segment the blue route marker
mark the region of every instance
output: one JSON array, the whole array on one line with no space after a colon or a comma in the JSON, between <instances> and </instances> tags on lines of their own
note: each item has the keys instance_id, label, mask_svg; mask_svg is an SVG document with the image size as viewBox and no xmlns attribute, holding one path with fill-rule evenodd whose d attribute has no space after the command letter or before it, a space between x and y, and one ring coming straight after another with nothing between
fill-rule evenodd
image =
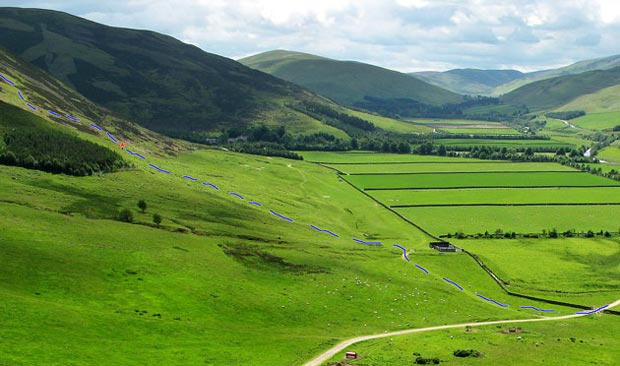
<instances>
[{"instance_id":1,"label":"blue route marker","mask_svg":"<svg viewBox=\"0 0 620 366\"><path fill-rule=\"evenodd\" d=\"M459 290L463 291L464 289L459 285L455 282L448 279L444 277L442 279L448 283L449 283L458 288Z\"/></svg>"},{"instance_id":2,"label":"blue route marker","mask_svg":"<svg viewBox=\"0 0 620 366\"><path fill-rule=\"evenodd\" d=\"M219 191L219 188L215 185L211 183L207 182L202 182L203 185L212 187L214 189Z\"/></svg>"},{"instance_id":3,"label":"blue route marker","mask_svg":"<svg viewBox=\"0 0 620 366\"><path fill-rule=\"evenodd\" d=\"M392 244L396 247L402 250L403 251L403 255L407 262L410 262L409 258L408 258L406 249L403 247L397 244Z\"/></svg>"},{"instance_id":4,"label":"blue route marker","mask_svg":"<svg viewBox=\"0 0 620 366\"><path fill-rule=\"evenodd\" d=\"M415 264L415 267L419 269L428 275L429 273L429 271L425 268L417 264Z\"/></svg>"},{"instance_id":5,"label":"blue route marker","mask_svg":"<svg viewBox=\"0 0 620 366\"><path fill-rule=\"evenodd\" d=\"M147 160L145 159L147 158L142 155L138 153L134 153L134 156L136 156L141 159L143 160Z\"/></svg>"},{"instance_id":6,"label":"blue route marker","mask_svg":"<svg viewBox=\"0 0 620 366\"><path fill-rule=\"evenodd\" d=\"M274 215L280 218L289 222L294 222L294 220L290 218L280 214L270 209L269 212Z\"/></svg>"},{"instance_id":7,"label":"blue route marker","mask_svg":"<svg viewBox=\"0 0 620 366\"><path fill-rule=\"evenodd\" d=\"M316 226L311 224L310 227L315 230L319 232L327 233L328 234L334 237L338 238L340 236L336 234L329 230L323 229L321 229L317 227Z\"/></svg>"},{"instance_id":8,"label":"blue route marker","mask_svg":"<svg viewBox=\"0 0 620 366\"><path fill-rule=\"evenodd\" d=\"M61 117L61 115L60 114L55 112L51 110L48 110L48 112L49 114L54 116L57 117Z\"/></svg>"},{"instance_id":9,"label":"blue route marker","mask_svg":"<svg viewBox=\"0 0 620 366\"><path fill-rule=\"evenodd\" d=\"M253 205L260 207L264 206L258 202L254 201L249 201L248 204Z\"/></svg>"},{"instance_id":10,"label":"blue route marker","mask_svg":"<svg viewBox=\"0 0 620 366\"><path fill-rule=\"evenodd\" d=\"M18 90L17 93L18 95L22 101L25 101L25 99L20 90Z\"/></svg>"},{"instance_id":11,"label":"blue route marker","mask_svg":"<svg viewBox=\"0 0 620 366\"><path fill-rule=\"evenodd\" d=\"M382 243L378 241L366 241L355 238L352 238L353 241L363 244L368 245L381 245Z\"/></svg>"},{"instance_id":12,"label":"blue route marker","mask_svg":"<svg viewBox=\"0 0 620 366\"><path fill-rule=\"evenodd\" d=\"M242 200L244 200L244 197L241 195L235 192L229 192L229 194L239 198Z\"/></svg>"},{"instance_id":13,"label":"blue route marker","mask_svg":"<svg viewBox=\"0 0 620 366\"><path fill-rule=\"evenodd\" d=\"M603 306L602 306L596 309L589 311L584 311L576 312L576 314L585 315L590 315L599 312L604 309L608 307L610 305L608 304Z\"/></svg>"},{"instance_id":14,"label":"blue route marker","mask_svg":"<svg viewBox=\"0 0 620 366\"><path fill-rule=\"evenodd\" d=\"M153 164L147 164L151 167L159 171L160 172L168 174L172 174L169 171L162 169Z\"/></svg>"},{"instance_id":15,"label":"blue route marker","mask_svg":"<svg viewBox=\"0 0 620 366\"><path fill-rule=\"evenodd\" d=\"M12 86L15 86L15 83L2 74L0 74L0 78L1 78L6 82Z\"/></svg>"},{"instance_id":16,"label":"blue route marker","mask_svg":"<svg viewBox=\"0 0 620 366\"><path fill-rule=\"evenodd\" d=\"M29 103L27 103L27 106L34 111L37 111L37 108L31 104Z\"/></svg>"},{"instance_id":17,"label":"blue route marker","mask_svg":"<svg viewBox=\"0 0 620 366\"><path fill-rule=\"evenodd\" d=\"M113 142L118 143L118 140L114 138L115 137L108 132L106 132L107 135Z\"/></svg>"},{"instance_id":18,"label":"blue route marker","mask_svg":"<svg viewBox=\"0 0 620 366\"><path fill-rule=\"evenodd\" d=\"M499 306L504 307L504 308L509 307L509 305L500 303L495 300L488 298L480 294L476 293L476 297L477 296L485 300L486 301L491 302Z\"/></svg>"},{"instance_id":19,"label":"blue route marker","mask_svg":"<svg viewBox=\"0 0 620 366\"><path fill-rule=\"evenodd\" d=\"M103 129L99 126L95 124L91 123L90 126L98 130L103 131Z\"/></svg>"},{"instance_id":20,"label":"blue route marker","mask_svg":"<svg viewBox=\"0 0 620 366\"><path fill-rule=\"evenodd\" d=\"M199 179L186 175L185 175L181 178L187 179L192 181L196 181Z\"/></svg>"},{"instance_id":21,"label":"blue route marker","mask_svg":"<svg viewBox=\"0 0 620 366\"><path fill-rule=\"evenodd\" d=\"M80 122L80 119L72 116L68 114L66 114L65 117L76 122Z\"/></svg>"},{"instance_id":22,"label":"blue route marker","mask_svg":"<svg viewBox=\"0 0 620 366\"><path fill-rule=\"evenodd\" d=\"M520 306L520 308L525 309L531 309L540 312L545 312L549 313L551 312L555 312L555 310L551 309L543 309L532 306Z\"/></svg>"}]
</instances>

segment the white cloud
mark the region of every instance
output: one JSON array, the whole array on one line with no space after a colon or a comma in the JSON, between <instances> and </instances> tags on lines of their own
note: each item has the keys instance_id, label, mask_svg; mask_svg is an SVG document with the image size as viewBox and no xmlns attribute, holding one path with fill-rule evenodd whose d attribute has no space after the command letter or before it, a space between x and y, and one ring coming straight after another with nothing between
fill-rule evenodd
<instances>
[{"instance_id":1,"label":"white cloud","mask_svg":"<svg viewBox=\"0 0 620 366\"><path fill-rule=\"evenodd\" d=\"M180 1L158 0L64 1L24 0L20 6L52 8L111 25L155 30L199 46L206 51L234 58L273 49L292 49L340 59L353 59L403 71L462 67L493 68L511 67L528 70L557 66L580 60L620 53L620 43L616 40L620 32L620 3L615 0L524 0L512 3L498 0L288 0L202 0Z\"/></svg>"}]
</instances>

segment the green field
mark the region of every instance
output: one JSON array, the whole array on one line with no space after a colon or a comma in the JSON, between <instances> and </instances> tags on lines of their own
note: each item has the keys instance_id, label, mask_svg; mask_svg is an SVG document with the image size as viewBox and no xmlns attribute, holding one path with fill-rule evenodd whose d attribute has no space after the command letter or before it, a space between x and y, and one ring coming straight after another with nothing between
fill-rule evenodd
<instances>
[{"instance_id":1,"label":"green field","mask_svg":"<svg viewBox=\"0 0 620 366\"><path fill-rule=\"evenodd\" d=\"M346 176L347 180L359 187L365 189L387 189L420 188L434 189L441 188L476 187L538 187L577 186L620 186L620 182L615 181L583 172L568 171L566 172L536 172L532 173L516 172L488 173L448 173L426 174L396 174L374 175L362 175Z\"/></svg>"},{"instance_id":2,"label":"green field","mask_svg":"<svg viewBox=\"0 0 620 366\"><path fill-rule=\"evenodd\" d=\"M597 130L610 129L616 126L620 125L620 112L608 112L604 113L598 113L588 114L584 116L571 120L571 123L577 126L584 128L593 130Z\"/></svg>"},{"instance_id":3,"label":"green field","mask_svg":"<svg viewBox=\"0 0 620 366\"><path fill-rule=\"evenodd\" d=\"M303 156L304 160L311 162L338 163L360 163L364 164L381 163L410 162L469 162L480 161L476 159L456 158L428 155L400 154L378 153L363 151L331 152L300 151L299 154Z\"/></svg>"},{"instance_id":4,"label":"green field","mask_svg":"<svg viewBox=\"0 0 620 366\"><path fill-rule=\"evenodd\" d=\"M488 266L505 281L509 281L511 289L518 292L557 293L571 292L589 294L594 297L596 292L609 299L617 295L620 288L620 241L607 239L564 238L560 240L552 239L536 240L532 239L514 240L461 240L458 244L479 256L483 261ZM511 256L505 256L506 251Z\"/></svg>"},{"instance_id":5,"label":"green field","mask_svg":"<svg viewBox=\"0 0 620 366\"><path fill-rule=\"evenodd\" d=\"M437 358L441 361L440 365L453 366L473 365L482 366L511 365L542 365L555 366L595 364L613 366L620 357L620 342L617 336L617 330L620 325L620 320L617 316L605 315L601 317L595 316L560 322L545 322L477 327L468 332L463 328L414 334L368 341L354 345L349 349L357 351L360 356L358 365L414 365L417 357L414 353L420 354L424 358ZM482 353L482 358L459 358L454 356L453 351L473 349ZM505 334L501 332L518 328L523 329L521 334ZM344 355L340 354L329 361L334 362L342 361Z\"/></svg>"},{"instance_id":6,"label":"green field","mask_svg":"<svg viewBox=\"0 0 620 366\"><path fill-rule=\"evenodd\" d=\"M511 148L530 147L545 147L549 148L570 147L574 146L565 142L553 140L522 140L488 139L437 139L434 144L449 146L494 146Z\"/></svg>"},{"instance_id":7,"label":"green field","mask_svg":"<svg viewBox=\"0 0 620 366\"><path fill-rule=\"evenodd\" d=\"M505 128L450 128L443 127L436 129L440 132L456 134L486 135L521 135L521 133L513 129Z\"/></svg>"},{"instance_id":8,"label":"green field","mask_svg":"<svg viewBox=\"0 0 620 366\"><path fill-rule=\"evenodd\" d=\"M415 134L432 132L431 128L422 125L411 123L406 121L398 120L377 115L356 110L348 109L345 113L358 117L371 122L376 126L387 131L399 133L410 134L415 133Z\"/></svg>"},{"instance_id":9,"label":"green field","mask_svg":"<svg viewBox=\"0 0 620 366\"><path fill-rule=\"evenodd\" d=\"M452 119L442 119L420 118L408 118L407 120L414 123L426 125L441 124L467 125L475 124L479 125L498 126L503 126L501 123L481 120Z\"/></svg>"},{"instance_id":10,"label":"green field","mask_svg":"<svg viewBox=\"0 0 620 366\"><path fill-rule=\"evenodd\" d=\"M374 191L369 192L373 197L390 206L415 205L452 205L483 204L491 205L496 204L555 204L577 203L581 204L590 203L620 203L620 188L614 187L593 189L589 187L577 188L563 188L551 187L549 188L516 188L486 189L410 190L396 190Z\"/></svg>"},{"instance_id":11,"label":"green field","mask_svg":"<svg viewBox=\"0 0 620 366\"><path fill-rule=\"evenodd\" d=\"M557 111L566 111L583 110L589 113L615 112L620 111L620 85L616 85L602 89L594 93L586 94L579 97L557 109Z\"/></svg>"},{"instance_id":12,"label":"green field","mask_svg":"<svg viewBox=\"0 0 620 366\"><path fill-rule=\"evenodd\" d=\"M563 165L552 163L532 163L528 162L518 163L514 163L506 161L497 161L457 162L462 159L452 159L433 163L427 163L423 162L419 163L414 162L406 164L391 164L387 163L381 164L330 164L328 165L348 174L381 173L416 173L439 172L493 172L516 171L574 171L574 169Z\"/></svg>"},{"instance_id":13,"label":"green field","mask_svg":"<svg viewBox=\"0 0 620 366\"><path fill-rule=\"evenodd\" d=\"M555 228L559 231L575 230L581 232L605 230L617 232L619 226L617 217L620 217L620 206L544 206L504 206L492 207L488 206L474 207L422 207L397 209L396 211L434 234L444 234L460 232L468 234L484 233L486 231L493 234L498 228L506 232L514 231L518 233L537 233Z\"/></svg>"},{"instance_id":14,"label":"green field","mask_svg":"<svg viewBox=\"0 0 620 366\"><path fill-rule=\"evenodd\" d=\"M597 156L598 159L613 163L620 163L620 144L616 142L610 146L598 151Z\"/></svg>"}]
</instances>

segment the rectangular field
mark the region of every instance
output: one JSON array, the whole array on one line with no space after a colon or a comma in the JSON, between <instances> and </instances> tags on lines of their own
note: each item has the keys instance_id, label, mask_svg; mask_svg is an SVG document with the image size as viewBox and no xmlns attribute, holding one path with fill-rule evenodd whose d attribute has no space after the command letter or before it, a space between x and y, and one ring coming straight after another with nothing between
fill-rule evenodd
<instances>
[{"instance_id":1,"label":"rectangular field","mask_svg":"<svg viewBox=\"0 0 620 366\"><path fill-rule=\"evenodd\" d=\"M588 114L584 116L571 120L570 122L575 125L583 128L596 130L609 129L613 128L615 126L620 125L620 112L608 112L604 113L600 113Z\"/></svg>"},{"instance_id":2,"label":"rectangular field","mask_svg":"<svg viewBox=\"0 0 620 366\"><path fill-rule=\"evenodd\" d=\"M539 232L555 228L560 232L568 230L586 231L591 230L596 231L603 230L618 231L618 217L620 217L620 206L504 206L492 207L486 206L484 207L426 207L397 209L398 212L422 227L437 235L460 232L471 234L488 232L493 233L498 229L522 233Z\"/></svg>"},{"instance_id":3,"label":"rectangular field","mask_svg":"<svg viewBox=\"0 0 620 366\"><path fill-rule=\"evenodd\" d=\"M620 182L615 181L583 172L544 172L526 173L514 172L492 173L447 173L425 174L396 174L374 175L356 175L343 177L357 187L365 189L401 189L412 188L427 189L473 187L536 187L613 186L620 186Z\"/></svg>"},{"instance_id":4,"label":"rectangular field","mask_svg":"<svg viewBox=\"0 0 620 366\"><path fill-rule=\"evenodd\" d=\"M438 172L496 172L519 171L574 171L574 169L569 167L554 163L532 163L528 162L520 163L516 163L505 161L501 161L455 162L448 161L432 163L414 162L406 164L330 164L328 165L348 174L398 173L415 173ZM458 161L459 159L453 159Z\"/></svg>"},{"instance_id":5,"label":"rectangular field","mask_svg":"<svg viewBox=\"0 0 620 366\"><path fill-rule=\"evenodd\" d=\"M456 158L437 156L425 155L403 154L377 153L364 151L331 152L311 151L298 151L298 153L303 156L304 160L312 162L337 163L365 163L363 164L380 163L417 162L464 162L481 161L477 159Z\"/></svg>"},{"instance_id":6,"label":"rectangular field","mask_svg":"<svg viewBox=\"0 0 620 366\"><path fill-rule=\"evenodd\" d=\"M371 195L388 206L419 205L466 205L485 204L489 205L514 204L518 205L529 204L596 204L611 203L620 204L620 187L607 187L594 189L589 187L571 188L562 188L553 187L549 188L522 188L480 189L416 190L395 190L369 191Z\"/></svg>"},{"instance_id":7,"label":"rectangular field","mask_svg":"<svg viewBox=\"0 0 620 366\"><path fill-rule=\"evenodd\" d=\"M574 146L564 142L552 140L520 140L486 139L439 139L435 140L435 144L449 146L494 146L510 148L531 147L551 147L555 148L564 147L570 147Z\"/></svg>"},{"instance_id":8,"label":"rectangular field","mask_svg":"<svg viewBox=\"0 0 620 366\"><path fill-rule=\"evenodd\" d=\"M510 128L503 128L505 127L497 128L490 127L486 128L474 128L470 127L466 128L459 128L455 126L450 128L444 127L440 127L438 131L443 132L454 134L460 134L483 135L521 135L520 132Z\"/></svg>"}]
</instances>

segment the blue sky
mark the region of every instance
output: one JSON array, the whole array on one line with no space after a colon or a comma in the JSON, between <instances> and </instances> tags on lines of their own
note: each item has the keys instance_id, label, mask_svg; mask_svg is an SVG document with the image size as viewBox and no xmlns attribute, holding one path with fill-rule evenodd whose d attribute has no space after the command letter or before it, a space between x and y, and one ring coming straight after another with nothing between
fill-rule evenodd
<instances>
[{"instance_id":1,"label":"blue sky","mask_svg":"<svg viewBox=\"0 0 620 366\"><path fill-rule=\"evenodd\" d=\"M462 0L458 1L404 0L371 1L365 0L313 0L309 1L283 0L194 0L182 1L160 0L30 0L14 1L0 0L0 5L43 8L63 11L108 25L145 29L166 33L210 52L237 59L241 57L274 49L289 49L340 59L366 62L400 71L445 70L454 68L513 69L531 71L562 66L581 60L620 54L620 2L615 0L583 1L520 1Z\"/></svg>"}]
</instances>

